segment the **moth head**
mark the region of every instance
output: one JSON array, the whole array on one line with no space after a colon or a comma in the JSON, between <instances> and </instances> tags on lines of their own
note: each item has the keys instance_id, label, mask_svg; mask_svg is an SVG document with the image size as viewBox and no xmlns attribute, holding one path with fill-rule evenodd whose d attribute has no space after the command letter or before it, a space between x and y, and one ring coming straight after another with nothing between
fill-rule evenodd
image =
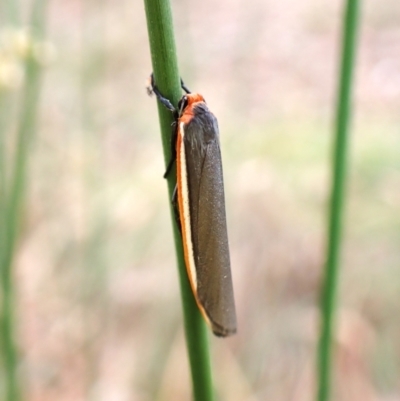
<instances>
[{"instance_id":1,"label":"moth head","mask_svg":"<svg viewBox=\"0 0 400 401\"><path fill-rule=\"evenodd\" d=\"M189 104L188 97L188 95L184 95L180 100L178 103L178 111L180 117L184 112L184 111Z\"/></svg>"},{"instance_id":2,"label":"moth head","mask_svg":"<svg viewBox=\"0 0 400 401\"><path fill-rule=\"evenodd\" d=\"M196 93L191 93L183 96L179 102L178 105L179 116L180 116L184 113L186 108L197 103L205 103L204 97L200 94Z\"/></svg>"}]
</instances>

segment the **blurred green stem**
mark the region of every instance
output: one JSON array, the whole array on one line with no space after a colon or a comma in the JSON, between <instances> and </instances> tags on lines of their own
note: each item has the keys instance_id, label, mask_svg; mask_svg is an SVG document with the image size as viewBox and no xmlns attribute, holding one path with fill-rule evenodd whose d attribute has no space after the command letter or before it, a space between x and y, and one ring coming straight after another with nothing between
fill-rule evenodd
<instances>
[{"instance_id":1,"label":"blurred green stem","mask_svg":"<svg viewBox=\"0 0 400 401\"><path fill-rule=\"evenodd\" d=\"M18 26L19 22L20 22L19 7L19 1L17 0L2 0L0 3L0 22L7 25L14 26Z\"/></svg>"},{"instance_id":2,"label":"blurred green stem","mask_svg":"<svg viewBox=\"0 0 400 401\"><path fill-rule=\"evenodd\" d=\"M187 276L184 260L181 236L175 221L171 204L171 210L180 281L187 344L193 384L193 393L195 401L210 401L214 399L208 346L207 329L194 299ZM169 0L145 0L145 5L150 46L154 76L158 87L162 94L169 99L176 106L182 95L179 76L173 30L172 17ZM166 166L171 157L171 140L173 115L158 102L158 108L165 162ZM168 179L169 197L170 204L176 183L176 174L171 173Z\"/></svg>"},{"instance_id":3,"label":"blurred green stem","mask_svg":"<svg viewBox=\"0 0 400 401\"><path fill-rule=\"evenodd\" d=\"M332 187L329 217L326 269L322 292L322 323L319 347L319 367L318 372L319 378L318 401L328 401L330 397L330 390L331 372L333 364L332 351L332 343L334 320L334 314L336 306L336 292L339 265L342 230L344 195L346 175L349 122L351 115L351 100L352 80L355 61L356 39L359 8L358 0L347 0L343 23L342 36L342 55L338 96L335 133L336 137L334 147Z\"/></svg>"},{"instance_id":4,"label":"blurred green stem","mask_svg":"<svg viewBox=\"0 0 400 401\"><path fill-rule=\"evenodd\" d=\"M17 135L17 140L9 191L7 191L7 198L2 211L2 232L3 240L0 251L1 282L3 295L2 316L2 328L1 332L6 378L6 401L17 401L21 399L20 388L17 374L18 358L14 332L15 324L15 316L14 312L15 302L12 268L24 196L24 191L26 183L26 170L28 157L36 124L37 113L40 84L40 67L33 54L27 58L25 68L26 77L21 99L21 110ZM33 5L31 24L32 37L36 40L43 38L45 17L44 11L47 0L36 0Z\"/></svg>"},{"instance_id":5,"label":"blurred green stem","mask_svg":"<svg viewBox=\"0 0 400 401\"><path fill-rule=\"evenodd\" d=\"M9 126L12 109L11 105L12 101L12 97L9 91L3 88L0 88L0 210L1 216L3 212L6 194L6 175L7 177L6 168L7 165L6 160L6 134ZM0 3L0 32L3 27L9 27L18 28L20 25L19 4L19 0L2 0ZM0 242L4 241L2 237L3 231L0 235ZM1 257L1 250L0 252L0 259Z\"/></svg>"},{"instance_id":6,"label":"blurred green stem","mask_svg":"<svg viewBox=\"0 0 400 401\"><path fill-rule=\"evenodd\" d=\"M4 90L0 87L0 216L3 216L5 204L6 190L6 132L7 134L10 112L10 98ZM0 240L0 247L4 240L2 237L3 233L1 231ZM0 222L2 222L1 217Z\"/></svg>"}]
</instances>

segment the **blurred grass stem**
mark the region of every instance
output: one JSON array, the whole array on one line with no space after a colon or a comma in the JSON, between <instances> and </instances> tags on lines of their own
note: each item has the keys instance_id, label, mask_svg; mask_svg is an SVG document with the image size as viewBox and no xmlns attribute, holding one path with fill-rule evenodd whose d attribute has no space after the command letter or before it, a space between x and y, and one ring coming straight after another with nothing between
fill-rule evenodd
<instances>
[{"instance_id":1,"label":"blurred grass stem","mask_svg":"<svg viewBox=\"0 0 400 401\"><path fill-rule=\"evenodd\" d=\"M3 0L0 4L0 19L1 25L18 26L20 22L20 8L19 1L17 0Z\"/></svg>"},{"instance_id":2,"label":"blurred grass stem","mask_svg":"<svg viewBox=\"0 0 400 401\"><path fill-rule=\"evenodd\" d=\"M180 281L184 318L186 339L187 343L193 386L193 396L196 401L210 401L214 399L208 346L207 329L194 299L187 275L184 260L181 236L175 221L171 203L172 196L176 183L176 175L173 171L168 178L169 200L172 218ZM168 0L144 0L145 5L150 46L154 76L158 87L162 94L171 100L172 104L176 106L182 95L180 84L180 78L177 65L177 60L173 29L171 8ZM157 101L163 144L165 162L166 166L171 158L171 139L173 115Z\"/></svg>"},{"instance_id":3,"label":"blurred grass stem","mask_svg":"<svg viewBox=\"0 0 400 401\"><path fill-rule=\"evenodd\" d=\"M11 176L10 187L7 193L7 197L2 210L2 243L0 251L1 275L1 282L3 295L2 316L2 328L1 333L4 358L6 397L6 401L17 401L21 399L21 388L19 384L17 371L18 365L18 356L14 333L15 325L15 303L13 279L13 262L18 233L26 183L26 176L28 156L31 146L36 124L40 83L40 67L36 59L31 55L26 60L25 69L26 77L21 96L21 109L17 131L16 147ZM36 0L33 5L31 21L32 37L36 39L42 39L44 32L44 21L46 0Z\"/></svg>"},{"instance_id":4,"label":"blurred grass stem","mask_svg":"<svg viewBox=\"0 0 400 401\"><path fill-rule=\"evenodd\" d=\"M334 314L336 307L336 298L342 231L343 210L347 162L348 135L351 112L351 96L353 80L359 7L358 0L347 0L343 21L342 38L342 54L337 108L335 126L335 140L334 144L332 188L329 213L329 218L326 269L322 292L321 306L322 310L322 323L318 354L319 359L318 374L318 401L328 401L330 397L330 391L331 373L333 364L332 351L332 344L334 321Z\"/></svg>"}]
</instances>

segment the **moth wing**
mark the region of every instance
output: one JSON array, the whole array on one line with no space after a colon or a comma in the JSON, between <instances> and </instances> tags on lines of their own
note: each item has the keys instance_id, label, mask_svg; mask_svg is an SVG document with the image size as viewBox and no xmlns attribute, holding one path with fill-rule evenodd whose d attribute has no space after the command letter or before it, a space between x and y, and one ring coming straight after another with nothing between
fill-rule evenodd
<instances>
[{"instance_id":1,"label":"moth wing","mask_svg":"<svg viewBox=\"0 0 400 401\"><path fill-rule=\"evenodd\" d=\"M236 317L230 263L226 218L222 165L217 122L214 116L209 112L209 120L195 125L188 125L185 135L188 141L185 146L187 154L189 192L191 211L192 236L196 268L197 282L197 297L211 324L213 332L219 336L226 336L236 332Z\"/></svg>"}]
</instances>

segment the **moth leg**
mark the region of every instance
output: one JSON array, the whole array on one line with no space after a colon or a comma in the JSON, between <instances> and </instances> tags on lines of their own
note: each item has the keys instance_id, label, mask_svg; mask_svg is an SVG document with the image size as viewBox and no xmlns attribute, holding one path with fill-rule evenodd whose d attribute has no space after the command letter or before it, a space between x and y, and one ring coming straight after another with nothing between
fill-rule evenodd
<instances>
[{"instance_id":1,"label":"moth leg","mask_svg":"<svg viewBox=\"0 0 400 401\"><path fill-rule=\"evenodd\" d=\"M173 190L172 200L171 200L174 211L175 219L179 229L182 235L182 230L179 212L178 202L177 191L177 186L176 184L174 191Z\"/></svg>"},{"instance_id":2,"label":"moth leg","mask_svg":"<svg viewBox=\"0 0 400 401\"><path fill-rule=\"evenodd\" d=\"M149 79L149 83L147 87L147 91L149 95L150 95L154 93L161 103L169 110L176 114L178 112L177 111L170 101L162 95L157 87L154 82L154 77L153 73L152 73ZM181 84L181 88L188 94L192 93L191 92L184 83L182 79L180 79Z\"/></svg>"},{"instance_id":3,"label":"moth leg","mask_svg":"<svg viewBox=\"0 0 400 401\"><path fill-rule=\"evenodd\" d=\"M173 113L175 121L178 117L178 112L169 100L162 95L158 89L154 82L154 76L152 72L149 79L149 83L147 87L147 91L149 95L155 94L157 98L167 109ZM168 164L165 172L163 176L165 178L167 178L172 169L173 166L176 159L176 152L175 148L176 136L176 124L174 121L173 126L173 133L171 139L171 159Z\"/></svg>"},{"instance_id":4,"label":"moth leg","mask_svg":"<svg viewBox=\"0 0 400 401\"><path fill-rule=\"evenodd\" d=\"M167 166L167 168L163 176L165 178L167 178L169 175L171 171L176 160L176 149L177 129L176 131L177 126L175 122L174 124L173 123L174 127L173 133L171 139L171 158Z\"/></svg>"},{"instance_id":5,"label":"moth leg","mask_svg":"<svg viewBox=\"0 0 400 401\"><path fill-rule=\"evenodd\" d=\"M188 94L192 93L191 92L186 86L181 78L181 88Z\"/></svg>"},{"instance_id":6,"label":"moth leg","mask_svg":"<svg viewBox=\"0 0 400 401\"><path fill-rule=\"evenodd\" d=\"M177 157L171 157L170 161L169 162L166 170L163 176L163 178L165 178L166 179L170 173L175 162L176 158Z\"/></svg>"},{"instance_id":7,"label":"moth leg","mask_svg":"<svg viewBox=\"0 0 400 401\"><path fill-rule=\"evenodd\" d=\"M177 115L177 111L170 101L162 95L157 87L154 82L154 77L153 72L150 77L150 81L148 86L147 87L147 91L149 95L150 95L154 93L159 101L169 110L174 113L174 117Z\"/></svg>"}]
</instances>

